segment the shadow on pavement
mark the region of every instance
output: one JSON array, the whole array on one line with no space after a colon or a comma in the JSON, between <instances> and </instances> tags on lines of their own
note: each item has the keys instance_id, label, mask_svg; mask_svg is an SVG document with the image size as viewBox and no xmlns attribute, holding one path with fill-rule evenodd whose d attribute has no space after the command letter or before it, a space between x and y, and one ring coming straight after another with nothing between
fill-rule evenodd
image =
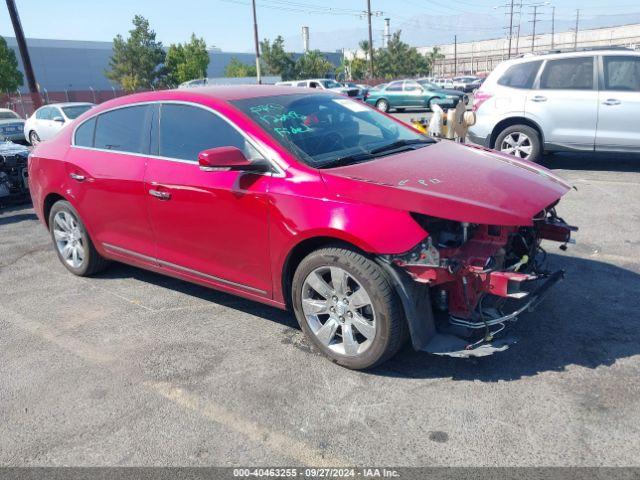
<instances>
[{"instance_id":1,"label":"shadow on pavement","mask_svg":"<svg viewBox=\"0 0 640 480\"><path fill-rule=\"evenodd\" d=\"M567 272L565 280L556 286L534 312L524 314L511 329L521 340L508 350L489 357L465 360L432 356L406 348L396 357L372 372L378 375L423 378L451 378L455 380L508 381L549 371L561 371L572 365L588 368L613 365L618 359L640 354L640 324L637 320L637 306L632 300L640 290L640 274L605 262L572 257L549 255L549 265L555 268L564 268Z\"/></svg>"},{"instance_id":2,"label":"shadow on pavement","mask_svg":"<svg viewBox=\"0 0 640 480\"><path fill-rule=\"evenodd\" d=\"M397 356L381 366L366 373L374 375L409 378L451 378L455 380L477 380L487 382L515 380L547 371L561 371L571 365L592 368L611 365L619 359L640 354L640 325L637 321L637 309L631 300L640 292L640 275L636 272L603 262L566 256L549 255L549 266L555 268L563 268L567 271L566 279L555 287L535 312L525 314L510 328L520 341L508 350L489 357L474 359L458 359L435 356L415 351L407 344ZM134 278L235 309L298 330L298 326L293 314L254 302L151 272L115 263L101 278ZM289 348L277 344L273 348Z\"/></svg>"},{"instance_id":3,"label":"shadow on pavement","mask_svg":"<svg viewBox=\"0 0 640 480\"><path fill-rule=\"evenodd\" d=\"M640 172L640 154L608 153L581 153L557 152L544 156L540 164L550 169L577 170L624 172Z\"/></svg>"}]
</instances>

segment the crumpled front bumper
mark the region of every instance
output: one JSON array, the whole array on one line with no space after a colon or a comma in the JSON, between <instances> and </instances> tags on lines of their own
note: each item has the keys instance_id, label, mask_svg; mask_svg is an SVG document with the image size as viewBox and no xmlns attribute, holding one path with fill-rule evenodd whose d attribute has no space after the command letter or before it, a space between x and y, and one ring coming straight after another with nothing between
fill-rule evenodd
<instances>
[{"instance_id":1,"label":"crumpled front bumper","mask_svg":"<svg viewBox=\"0 0 640 480\"><path fill-rule=\"evenodd\" d=\"M422 351L437 355L462 358L487 356L507 349L518 341L517 337L506 335L501 335L496 338L492 335L487 336L480 342L469 343L469 341L457 336L449 334L436 333ZM478 324L483 328L517 320L518 316L527 310L531 311L540 303L551 287L564 278L564 270L558 270L545 278L542 284L519 300L522 304L517 307L514 311L508 314L487 319L485 323Z\"/></svg>"}]
</instances>

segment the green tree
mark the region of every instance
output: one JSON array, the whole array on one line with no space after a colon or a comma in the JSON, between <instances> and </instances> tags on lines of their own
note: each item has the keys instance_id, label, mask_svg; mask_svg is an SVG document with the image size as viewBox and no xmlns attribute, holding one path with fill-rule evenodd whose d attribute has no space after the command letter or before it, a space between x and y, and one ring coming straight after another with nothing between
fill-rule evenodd
<instances>
[{"instance_id":1,"label":"green tree","mask_svg":"<svg viewBox=\"0 0 640 480\"><path fill-rule=\"evenodd\" d=\"M107 77L118 84L124 89L128 91L150 88L161 85L164 80L165 71L164 67L165 53L161 42L157 42L155 32L151 30L147 19L140 15L135 15L132 22L135 27L129 31L129 36L126 40L120 35L115 36L113 44L113 54L109 63L111 69L105 73Z\"/></svg>"},{"instance_id":2,"label":"green tree","mask_svg":"<svg viewBox=\"0 0 640 480\"><path fill-rule=\"evenodd\" d=\"M267 38L260 42L261 58L265 68L265 73L273 75L278 75L284 80L289 80L295 76L295 63L291 55L284 50L284 39L279 36L271 43Z\"/></svg>"},{"instance_id":3,"label":"green tree","mask_svg":"<svg viewBox=\"0 0 640 480\"><path fill-rule=\"evenodd\" d=\"M440 47L436 46L426 55L426 57L429 63L429 71L433 76L434 72L434 67L437 61L442 59L446 56L440 52Z\"/></svg>"},{"instance_id":4,"label":"green tree","mask_svg":"<svg viewBox=\"0 0 640 480\"><path fill-rule=\"evenodd\" d=\"M204 39L198 38L192 33L190 41L183 44L173 44L169 46L166 56L165 65L167 72L167 83L172 86L176 86L184 82L195 79L206 77L209 63L209 56Z\"/></svg>"},{"instance_id":5,"label":"green tree","mask_svg":"<svg viewBox=\"0 0 640 480\"><path fill-rule=\"evenodd\" d=\"M0 91L7 92L15 92L16 89L23 84L23 76L18 67L18 63L16 57L15 52L7 46L6 40L2 37L0 37Z\"/></svg>"},{"instance_id":6,"label":"green tree","mask_svg":"<svg viewBox=\"0 0 640 480\"><path fill-rule=\"evenodd\" d=\"M366 61L362 58L354 57L350 59L343 59L342 63L336 70L339 75L344 78L348 80L357 80L364 79L368 72L368 65Z\"/></svg>"},{"instance_id":7,"label":"green tree","mask_svg":"<svg viewBox=\"0 0 640 480\"><path fill-rule=\"evenodd\" d=\"M401 41L400 36L402 31L397 31L392 36L388 43L387 48L379 50L376 57L376 70L379 75L388 78L396 78L409 76L424 75L428 73L430 68L430 63L426 56L419 53L416 49Z\"/></svg>"},{"instance_id":8,"label":"green tree","mask_svg":"<svg viewBox=\"0 0 640 480\"><path fill-rule=\"evenodd\" d=\"M314 50L306 53L299 57L296 62L295 67L296 74L298 78L313 78L324 77L329 72L334 70L335 68L319 50Z\"/></svg>"},{"instance_id":9,"label":"green tree","mask_svg":"<svg viewBox=\"0 0 640 480\"><path fill-rule=\"evenodd\" d=\"M369 41L367 40L361 40L359 43L359 47L363 52L365 61L368 61L369 55Z\"/></svg>"},{"instance_id":10,"label":"green tree","mask_svg":"<svg viewBox=\"0 0 640 480\"><path fill-rule=\"evenodd\" d=\"M255 65L248 65L241 62L235 57L232 57L229 63L225 68L225 77L253 77L257 75L256 69Z\"/></svg>"}]
</instances>

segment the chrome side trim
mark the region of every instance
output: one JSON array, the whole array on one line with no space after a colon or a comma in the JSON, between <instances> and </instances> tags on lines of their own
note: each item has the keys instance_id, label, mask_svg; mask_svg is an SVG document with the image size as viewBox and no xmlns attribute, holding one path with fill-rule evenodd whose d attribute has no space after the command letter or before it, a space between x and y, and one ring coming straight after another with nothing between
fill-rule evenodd
<instances>
[{"instance_id":1,"label":"chrome side trim","mask_svg":"<svg viewBox=\"0 0 640 480\"><path fill-rule=\"evenodd\" d=\"M197 276L209 280L219 283L243 289L244 290L266 296L267 292L263 290L259 289L235 282L211 275L176 264L162 260L107 243L101 243L106 250L126 255L165 267L170 268Z\"/></svg>"},{"instance_id":2,"label":"chrome side trim","mask_svg":"<svg viewBox=\"0 0 640 480\"><path fill-rule=\"evenodd\" d=\"M71 137L71 147L86 150L137 156L188 164L198 167L198 162L156 155L135 153L123 151L97 148L93 147L79 146L75 144L75 138L77 129L88 121L102 114L120 109L144 105L178 104L191 106L207 110L220 118L227 123L239 133L250 145L256 149L273 168L276 172L269 172L260 175L272 175L275 177L284 177L284 167L280 165L277 159L271 157L265 152L265 148L251 138L232 121L223 114L205 105L195 102L175 100L154 100L149 101L129 103L125 105L121 105L101 111L85 119L80 123L75 125Z\"/></svg>"}]
</instances>

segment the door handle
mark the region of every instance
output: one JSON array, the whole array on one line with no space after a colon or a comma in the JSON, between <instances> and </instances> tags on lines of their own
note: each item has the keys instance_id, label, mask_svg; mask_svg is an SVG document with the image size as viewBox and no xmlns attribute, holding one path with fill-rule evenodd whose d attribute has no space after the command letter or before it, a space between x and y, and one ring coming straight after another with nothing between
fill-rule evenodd
<instances>
[{"instance_id":1,"label":"door handle","mask_svg":"<svg viewBox=\"0 0 640 480\"><path fill-rule=\"evenodd\" d=\"M69 174L70 178L71 178L79 182L82 182L86 180L86 177L83 175L78 174L74 173L71 173Z\"/></svg>"},{"instance_id":2,"label":"door handle","mask_svg":"<svg viewBox=\"0 0 640 480\"><path fill-rule=\"evenodd\" d=\"M607 100L603 102L602 101L603 105L611 106L620 105L621 103L621 101L617 99L607 99Z\"/></svg>"},{"instance_id":3,"label":"door handle","mask_svg":"<svg viewBox=\"0 0 640 480\"><path fill-rule=\"evenodd\" d=\"M547 97L543 96L535 96L531 98L532 101L537 102L545 102L547 101Z\"/></svg>"},{"instance_id":4,"label":"door handle","mask_svg":"<svg viewBox=\"0 0 640 480\"><path fill-rule=\"evenodd\" d=\"M161 191L153 189L151 189L147 192L151 195L161 200L168 200L171 198L171 194L169 192Z\"/></svg>"}]
</instances>

